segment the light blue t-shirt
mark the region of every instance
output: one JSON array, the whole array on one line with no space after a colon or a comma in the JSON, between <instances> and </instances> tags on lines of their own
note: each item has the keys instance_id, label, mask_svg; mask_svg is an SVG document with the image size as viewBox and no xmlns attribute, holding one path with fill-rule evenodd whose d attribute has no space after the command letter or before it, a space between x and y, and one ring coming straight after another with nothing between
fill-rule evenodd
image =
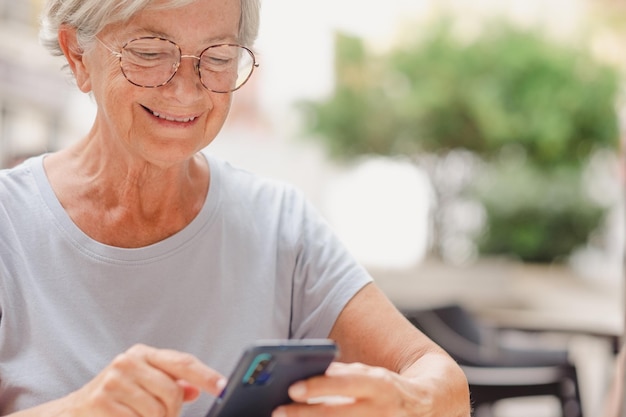
<instances>
[{"instance_id":1,"label":"light blue t-shirt","mask_svg":"<svg viewBox=\"0 0 626 417\"><path fill-rule=\"evenodd\" d=\"M0 173L0 414L9 413L64 396L87 383L117 355L137 342L191 353L227 376L245 346L258 339L326 337L343 307L372 278L348 253L322 218L300 193L288 185L258 177L207 154L211 173L211 186L202 210L186 228L165 240L143 248L125 249L104 245L85 235L70 219L53 192L43 168L43 156L30 159L20 166ZM203 416L212 399L205 394L197 402L185 408L183 415L193 417Z\"/></svg>"}]
</instances>

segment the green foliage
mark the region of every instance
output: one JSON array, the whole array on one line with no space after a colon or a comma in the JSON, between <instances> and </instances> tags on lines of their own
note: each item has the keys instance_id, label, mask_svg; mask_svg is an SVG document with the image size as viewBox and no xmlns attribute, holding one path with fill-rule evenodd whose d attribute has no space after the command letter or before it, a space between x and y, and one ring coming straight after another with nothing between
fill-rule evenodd
<instances>
[{"instance_id":1,"label":"green foliage","mask_svg":"<svg viewBox=\"0 0 626 417\"><path fill-rule=\"evenodd\" d=\"M366 51L361 41L340 34L337 39L337 86L334 95L323 101L303 103L309 117L309 129L322 137L334 156L347 157L369 153L384 154L413 153L421 150L438 152L462 146L488 157L495 155L504 145L514 142L523 144L531 160L540 164L577 163L597 147L614 147L617 143L617 122L614 106L618 80L614 71L597 63L581 50L547 42L542 36L501 25L493 25L472 43L464 44L452 36L450 26L444 23L431 32L427 38L410 42L380 57Z\"/></svg>"},{"instance_id":2,"label":"green foliage","mask_svg":"<svg viewBox=\"0 0 626 417\"><path fill-rule=\"evenodd\" d=\"M599 206L589 199L582 186L582 170L564 166L546 172L523 162L512 160L505 158L487 166L473 185L471 192L481 200L485 208L488 219L488 228L478 241L481 253L513 255L525 261L546 262L564 259L587 240L589 233L598 227L604 208Z\"/></svg>"},{"instance_id":3,"label":"green foliage","mask_svg":"<svg viewBox=\"0 0 626 417\"><path fill-rule=\"evenodd\" d=\"M589 201L581 190L580 179L583 166L596 149L616 149L618 144L618 121L615 109L619 79L616 71L597 62L583 49L547 41L541 34L527 32L499 23L487 25L482 34L470 42L454 36L450 23L446 21L433 28L425 38L410 40L385 54L375 55L357 38L337 34L336 68L337 84L334 94L323 101L300 103L308 121L307 130L325 142L332 155L343 159L365 154L414 155L423 152L442 154L457 148L465 148L478 154L491 165L487 175L471 190L483 203L488 215L488 230L479 242L483 253L509 253L526 260L553 260L564 256L583 243L601 219L602 208ZM512 145L522 150L526 162L512 170L498 162L499 155Z\"/></svg>"}]
</instances>

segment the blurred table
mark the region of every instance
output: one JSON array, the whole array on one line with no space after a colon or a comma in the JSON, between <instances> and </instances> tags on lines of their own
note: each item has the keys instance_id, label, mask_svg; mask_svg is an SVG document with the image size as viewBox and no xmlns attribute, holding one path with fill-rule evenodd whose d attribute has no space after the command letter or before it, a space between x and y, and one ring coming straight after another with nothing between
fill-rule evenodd
<instances>
[{"instance_id":1,"label":"blurred table","mask_svg":"<svg viewBox=\"0 0 626 417\"><path fill-rule=\"evenodd\" d=\"M410 269L396 270L368 268L377 283L395 305L402 309L421 308L449 303L459 303L482 319L497 327L538 331L545 330L559 334L557 343L567 343L572 354L572 359L577 365L586 415L601 415L607 399L608 381L615 369L615 357L618 343L624 329L623 284L608 285L606 279L594 279L580 277L566 266L524 264L501 259L482 259L474 264L462 267L443 264L439 260L429 259ZM533 415L523 408L524 412L518 415ZM521 339L509 339L516 343Z\"/></svg>"},{"instance_id":2,"label":"blurred table","mask_svg":"<svg viewBox=\"0 0 626 417\"><path fill-rule=\"evenodd\" d=\"M594 283L592 279L579 277L568 267L560 265L525 264L501 259L483 259L469 266L459 266L447 265L437 260L428 259L411 269L395 270L368 268L376 282L394 303L401 308L420 308L452 302L460 303L483 318L503 327L510 326L520 328L553 330L619 337L624 327L623 290L621 284L608 285L604 279Z\"/></svg>"}]
</instances>

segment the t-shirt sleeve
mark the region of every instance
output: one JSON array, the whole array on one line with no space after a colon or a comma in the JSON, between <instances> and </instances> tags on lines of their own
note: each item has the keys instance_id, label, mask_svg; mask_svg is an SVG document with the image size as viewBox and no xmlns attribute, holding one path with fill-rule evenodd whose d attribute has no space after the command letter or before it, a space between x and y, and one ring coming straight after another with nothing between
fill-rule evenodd
<instances>
[{"instance_id":1,"label":"t-shirt sleeve","mask_svg":"<svg viewBox=\"0 0 626 417\"><path fill-rule=\"evenodd\" d=\"M330 226L316 209L297 192L293 197L298 200L293 206L293 215L295 239L291 333L291 338L324 338L328 336L338 316L349 301L366 285L373 280L364 267L358 263L334 233Z\"/></svg>"}]
</instances>

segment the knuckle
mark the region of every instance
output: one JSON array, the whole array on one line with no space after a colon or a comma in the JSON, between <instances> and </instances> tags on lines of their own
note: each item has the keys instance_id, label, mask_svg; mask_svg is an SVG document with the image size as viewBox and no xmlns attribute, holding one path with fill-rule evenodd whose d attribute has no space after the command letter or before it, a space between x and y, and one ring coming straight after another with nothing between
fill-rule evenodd
<instances>
[{"instance_id":1,"label":"knuckle","mask_svg":"<svg viewBox=\"0 0 626 417\"><path fill-rule=\"evenodd\" d=\"M141 356L145 355L149 351L149 347L146 345L138 343L130 347L126 352L128 355L135 356Z\"/></svg>"},{"instance_id":2,"label":"knuckle","mask_svg":"<svg viewBox=\"0 0 626 417\"><path fill-rule=\"evenodd\" d=\"M380 367L371 367L368 372L370 376L383 386L387 388L394 386L396 382L395 374L384 368Z\"/></svg>"},{"instance_id":3,"label":"knuckle","mask_svg":"<svg viewBox=\"0 0 626 417\"><path fill-rule=\"evenodd\" d=\"M128 367L129 359L126 354L118 354L112 361L110 367L115 370L120 370L125 369Z\"/></svg>"},{"instance_id":4,"label":"knuckle","mask_svg":"<svg viewBox=\"0 0 626 417\"><path fill-rule=\"evenodd\" d=\"M347 364L347 367L353 371L359 372L363 372L367 371L371 369L371 367L364 364L360 362L355 362L353 363Z\"/></svg>"},{"instance_id":5,"label":"knuckle","mask_svg":"<svg viewBox=\"0 0 626 417\"><path fill-rule=\"evenodd\" d=\"M127 352L119 354L115 357L111 363L111 368L120 372L128 371L130 369L134 367L134 363L135 359ZM108 376L110 379L114 374L109 373Z\"/></svg>"},{"instance_id":6,"label":"knuckle","mask_svg":"<svg viewBox=\"0 0 626 417\"><path fill-rule=\"evenodd\" d=\"M124 382L124 367L113 366L112 368L102 374L98 388L94 391L93 395L96 400L101 399L103 400L110 397L114 393L119 390L121 386L125 385Z\"/></svg>"}]
</instances>

